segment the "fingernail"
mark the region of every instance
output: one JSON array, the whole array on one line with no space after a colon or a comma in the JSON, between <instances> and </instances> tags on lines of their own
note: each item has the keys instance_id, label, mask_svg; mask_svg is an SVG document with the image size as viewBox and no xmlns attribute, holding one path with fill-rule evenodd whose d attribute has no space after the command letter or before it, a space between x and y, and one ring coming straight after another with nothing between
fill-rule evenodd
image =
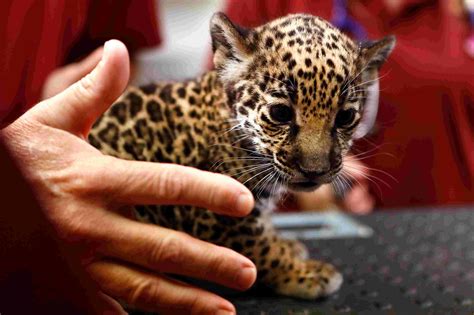
<instances>
[{"instance_id":1,"label":"fingernail","mask_svg":"<svg viewBox=\"0 0 474 315\"><path fill-rule=\"evenodd\" d=\"M253 266L247 266L249 267L244 267L240 272L238 277L237 282L240 288L244 289L248 289L254 282L256 278L256 268Z\"/></svg>"},{"instance_id":2,"label":"fingernail","mask_svg":"<svg viewBox=\"0 0 474 315\"><path fill-rule=\"evenodd\" d=\"M230 302L226 301L223 304L222 302L215 314L222 315L232 315L236 314L235 308L234 307Z\"/></svg>"},{"instance_id":3,"label":"fingernail","mask_svg":"<svg viewBox=\"0 0 474 315\"><path fill-rule=\"evenodd\" d=\"M246 193L241 193L237 200L237 211L243 213L248 213L252 210L254 203L253 197L250 194Z\"/></svg>"}]
</instances>

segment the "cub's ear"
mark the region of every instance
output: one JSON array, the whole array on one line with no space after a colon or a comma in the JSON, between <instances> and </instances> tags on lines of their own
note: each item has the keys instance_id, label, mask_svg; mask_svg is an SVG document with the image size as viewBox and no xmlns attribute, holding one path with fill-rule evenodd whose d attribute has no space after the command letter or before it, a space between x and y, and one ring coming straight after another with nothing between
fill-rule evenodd
<instances>
[{"instance_id":1,"label":"cub's ear","mask_svg":"<svg viewBox=\"0 0 474 315\"><path fill-rule=\"evenodd\" d=\"M363 106L361 121L354 132L353 138L357 139L366 135L374 126L378 111L379 99L379 70L386 60L394 48L396 40L394 36L389 36L377 41L372 41L361 43L358 61L358 66L362 82L361 84L366 86L367 90L367 94L365 102Z\"/></svg>"},{"instance_id":2,"label":"cub's ear","mask_svg":"<svg viewBox=\"0 0 474 315\"><path fill-rule=\"evenodd\" d=\"M240 27L232 23L225 14L218 12L213 15L210 22L210 29L212 41L212 45L214 56L214 65L223 80L227 81L237 77L241 73L246 70L251 54L251 46L248 41L248 36L251 31Z\"/></svg>"},{"instance_id":3,"label":"cub's ear","mask_svg":"<svg viewBox=\"0 0 474 315\"><path fill-rule=\"evenodd\" d=\"M365 74L365 79L375 79L378 75L378 71L385 62L395 46L396 40L394 36L387 36L380 40L374 41L368 41L360 43L360 50L358 60L358 66L362 69Z\"/></svg>"}]
</instances>

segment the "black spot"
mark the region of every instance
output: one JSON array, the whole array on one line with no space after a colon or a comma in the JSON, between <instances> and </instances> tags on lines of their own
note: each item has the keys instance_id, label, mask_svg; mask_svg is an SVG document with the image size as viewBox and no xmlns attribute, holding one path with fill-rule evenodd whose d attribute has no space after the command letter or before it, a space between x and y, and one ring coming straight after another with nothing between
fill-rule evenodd
<instances>
[{"instance_id":1,"label":"black spot","mask_svg":"<svg viewBox=\"0 0 474 315\"><path fill-rule=\"evenodd\" d=\"M267 48L271 48L273 46L274 42L272 38L271 37L267 37L266 41L265 42L265 47Z\"/></svg>"},{"instance_id":2,"label":"black spot","mask_svg":"<svg viewBox=\"0 0 474 315\"><path fill-rule=\"evenodd\" d=\"M150 118L153 122L158 122L163 120L163 116L160 105L155 101L153 100L151 100L147 103L146 108L147 112Z\"/></svg>"},{"instance_id":3,"label":"black spot","mask_svg":"<svg viewBox=\"0 0 474 315\"><path fill-rule=\"evenodd\" d=\"M327 75L327 76L330 82L335 76L335 73L332 69Z\"/></svg>"},{"instance_id":4,"label":"black spot","mask_svg":"<svg viewBox=\"0 0 474 315\"><path fill-rule=\"evenodd\" d=\"M108 123L107 126L98 133L98 137L104 142L109 144L112 148L116 150L118 149L117 145L118 137L119 132L118 127L111 123Z\"/></svg>"},{"instance_id":5,"label":"black spot","mask_svg":"<svg viewBox=\"0 0 474 315\"><path fill-rule=\"evenodd\" d=\"M347 59L342 55L340 54L338 55L341 60L345 63L347 63Z\"/></svg>"},{"instance_id":6,"label":"black spot","mask_svg":"<svg viewBox=\"0 0 474 315\"><path fill-rule=\"evenodd\" d=\"M194 97L192 96L191 96L188 98L188 102L192 105L196 104L196 101Z\"/></svg>"},{"instance_id":7,"label":"black spot","mask_svg":"<svg viewBox=\"0 0 474 315\"><path fill-rule=\"evenodd\" d=\"M157 86L156 84L150 84L142 86L139 88L146 94L151 94L155 93Z\"/></svg>"},{"instance_id":8,"label":"black spot","mask_svg":"<svg viewBox=\"0 0 474 315\"><path fill-rule=\"evenodd\" d=\"M263 278L268 274L268 270L264 269L263 270L259 270L257 275L258 275L259 278Z\"/></svg>"},{"instance_id":9,"label":"black spot","mask_svg":"<svg viewBox=\"0 0 474 315\"><path fill-rule=\"evenodd\" d=\"M180 107L175 107L174 110L176 114L178 117L182 117L183 115L183 113Z\"/></svg>"},{"instance_id":10,"label":"black spot","mask_svg":"<svg viewBox=\"0 0 474 315\"><path fill-rule=\"evenodd\" d=\"M249 108L251 109L255 109L255 104L252 100L248 100L243 103L244 106Z\"/></svg>"},{"instance_id":11,"label":"black spot","mask_svg":"<svg viewBox=\"0 0 474 315\"><path fill-rule=\"evenodd\" d=\"M245 243L245 247L250 248L248 247L253 247L255 244L256 243L255 240L251 239L247 240Z\"/></svg>"},{"instance_id":12,"label":"black spot","mask_svg":"<svg viewBox=\"0 0 474 315\"><path fill-rule=\"evenodd\" d=\"M306 58L305 61L305 65L308 67L310 67L312 64L311 60L308 58Z\"/></svg>"},{"instance_id":13,"label":"black spot","mask_svg":"<svg viewBox=\"0 0 474 315\"><path fill-rule=\"evenodd\" d=\"M186 96L186 92L185 88L181 87L177 90L178 97L179 96L181 98L185 98Z\"/></svg>"},{"instance_id":14,"label":"black spot","mask_svg":"<svg viewBox=\"0 0 474 315\"><path fill-rule=\"evenodd\" d=\"M201 223L198 223L197 228L197 234L200 235L208 231L209 231L209 226L205 225Z\"/></svg>"},{"instance_id":15,"label":"black spot","mask_svg":"<svg viewBox=\"0 0 474 315\"><path fill-rule=\"evenodd\" d=\"M231 245L231 248L236 251L239 252L241 252L243 249L243 245L241 243L237 242L233 242Z\"/></svg>"},{"instance_id":16,"label":"black spot","mask_svg":"<svg viewBox=\"0 0 474 315\"><path fill-rule=\"evenodd\" d=\"M130 93L128 97L130 100L130 117L133 118L135 117L137 113L141 111L143 106L143 99L137 95L133 93Z\"/></svg>"},{"instance_id":17,"label":"black spot","mask_svg":"<svg viewBox=\"0 0 474 315\"><path fill-rule=\"evenodd\" d=\"M268 253L270 249L270 248L269 246L265 246L261 251L261 256L263 256L267 254L268 254Z\"/></svg>"},{"instance_id":18,"label":"black spot","mask_svg":"<svg viewBox=\"0 0 474 315\"><path fill-rule=\"evenodd\" d=\"M293 55L289 52L288 52L284 54L282 58L283 61L285 62L289 60L292 56Z\"/></svg>"},{"instance_id":19,"label":"black spot","mask_svg":"<svg viewBox=\"0 0 474 315\"><path fill-rule=\"evenodd\" d=\"M280 262L278 259L275 259L271 261L271 268L275 268L278 267L278 266Z\"/></svg>"},{"instance_id":20,"label":"black spot","mask_svg":"<svg viewBox=\"0 0 474 315\"><path fill-rule=\"evenodd\" d=\"M154 153L154 155L155 161L160 162L163 160L163 154L160 148L158 148Z\"/></svg>"},{"instance_id":21,"label":"black spot","mask_svg":"<svg viewBox=\"0 0 474 315\"><path fill-rule=\"evenodd\" d=\"M289 37L296 35L296 31L294 30L290 30L292 31L288 32L288 36L291 36Z\"/></svg>"},{"instance_id":22,"label":"black spot","mask_svg":"<svg viewBox=\"0 0 474 315\"><path fill-rule=\"evenodd\" d=\"M148 128L147 123L145 119L140 119L135 122L134 129L137 134L138 137L143 138L147 135L148 131Z\"/></svg>"},{"instance_id":23,"label":"black spot","mask_svg":"<svg viewBox=\"0 0 474 315\"><path fill-rule=\"evenodd\" d=\"M110 113L117 119L120 124L124 124L125 123L127 118L126 105L124 102L118 102L114 104L110 110Z\"/></svg>"},{"instance_id":24,"label":"black spot","mask_svg":"<svg viewBox=\"0 0 474 315\"><path fill-rule=\"evenodd\" d=\"M133 157L135 160L139 160L139 156L137 150L133 144L132 146L132 143L127 142L123 144L123 148L125 151L126 152L133 156Z\"/></svg>"},{"instance_id":25,"label":"black spot","mask_svg":"<svg viewBox=\"0 0 474 315\"><path fill-rule=\"evenodd\" d=\"M88 140L90 144L98 149L101 149L102 146L101 143L91 134L88 135Z\"/></svg>"},{"instance_id":26,"label":"black spot","mask_svg":"<svg viewBox=\"0 0 474 315\"><path fill-rule=\"evenodd\" d=\"M160 92L159 93L159 97L166 103L175 103L175 99L172 96L172 86L173 85L169 84L165 86L164 86Z\"/></svg>"},{"instance_id":27,"label":"black spot","mask_svg":"<svg viewBox=\"0 0 474 315\"><path fill-rule=\"evenodd\" d=\"M284 38L285 36L285 34L280 31L277 31L275 34L276 39L279 39L280 40Z\"/></svg>"},{"instance_id":28,"label":"black spot","mask_svg":"<svg viewBox=\"0 0 474 315\"><path fill-rule=\"evenodd\" d=\"M238 107L238 109L239 113L246 116L247 114L248 116L248 112L246 108L242 106Z\"/></svg>"},{"instance_id":29,"label":"black spot","mask_svg":"<svg viewBox=\"0 0 474 315\"><path fill-rule=\"evenodd\" d=\"M199 116L196 111L196 109L195 111L194 109L189 112L189 117L194 118L198 118Z\"/></svg>"},{"instance_id":30,"label":"black spot","mask_svg":"<svg viewBox=\"0 0 474 315\"><path fill-rule=\"evenodd\" d=\"M295 60L293 58L288 64L288 69L291 71L296 65L297 64Z\"/></svg>"},{"instance_id":31,"label":"black spot","mask_svg":"<svg viewBox=\"0 0 474 315\"><path fill-rule=\"evenodd\" d=\"M326 62L329 67L334 68L335 68L335 65L333 61L331 60L333 59L327 59L327 60Z\"/></svg>"},{"instance_id":32,"label":"black spot","mask_svg":"<svg viewBox=\"0 0 474 315\"><path fill-rule=\"evenodd\" d=\"M185 141L182 142L183 148L183 153L186 157L190 155L191 151L189 144Z\"/></svg>"}]
</instances>

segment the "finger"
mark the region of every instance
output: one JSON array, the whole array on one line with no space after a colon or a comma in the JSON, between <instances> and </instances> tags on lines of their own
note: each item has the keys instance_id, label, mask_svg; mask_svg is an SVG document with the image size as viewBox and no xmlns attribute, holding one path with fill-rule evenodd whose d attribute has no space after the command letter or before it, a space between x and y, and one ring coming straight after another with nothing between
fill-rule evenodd
<instances>
[{"instance_id":1,"label":"finger","mask_svg":"<svg viewBox=\"0 0 474 315\"><path fill-rule=\"evenodd\" d=\"M99 47L83 59L77 62L71 64L67 66L68 78L72 84L73 83L76 82L89 73L97 66L101 59L103 54L104 49L103 47Z\"/></svg>"},{"instance_id":2,"label":"finger","mask_svg":"<svg viewBox=\"0 0 474 315\"><path fill-rule=\"evenodd\" d=\"M256 270L254 264L247 258L229 249L211 244L194 238L184 233L151 225L128 220L121 217L116 216L109 220L107 227L101 228L98 251L104 255L139 265L151 270L188 276L213 282L229 287L241 290L248 289L254 282L256 278Z\"/></svg>"},{"instance_id":3,"label":"finger","mask_svg":"<svg viewBox=\"0 0 474 315\"><path fill-rule=\"evenodd\" d=\"M344 203L345 207L352 212L358 214L366 214L370 213L373 209L374 205L374 200L372 196L368 192L366 188L360 185L357 185L347 194Z\"/></svg>"},{"instance_id":4,"label":"finger","mask_svg":"<svg viewBox=\"0 0 474 315\"><path fill-rule=\"evenodd\" d=\"M109 197L111 202L124 204L162 204L193 205L209 209L221 214L236 216L243 216L249 213L254 205L253 196L247 188L237 181L227 176L199 170L194 168L171 164L121 160L113 157L101 157L100 162L96 159L89 161L87 166L80 166L84 178L92 181L85 186L99 194Z\"/></svg>"},{"instance_id":5,"label":"finger","mask_svg":"<svg viewBox=\"0 0 474 315\"><path fill-rule=\"evenodd\" d=\"M120 264L116 262L106 261L98 261L90 264L87 269L91 276L105 293L118 299L123 300L127 303L145 311L157 311L161 313L172 314L216 314L220 312L223 314L235 314L235 309L231 303L216 295L180 282L131 267Z\"/></svg>"},{"instance_id":6,"label":"finger","mask_svg":"<svg viewBox=\"0 0 474 315\"><path fill-rule=\"evenodd\" d=\"M94 314L115 315L126 315L128 314L118 302L109 296L101 292L97 292L97 296L94 299Z\"/></svg>"},{"instance_id":7,"label":"finger","mask_svg":"<svg viewBox=\"0 0 474 315\"><path fill-rule=\"evenodd\" d=\"M64 90L90 72L91 72L100 60L104 49L100 47L81 61L64 66L53 71L47 78L43 86L42 100L53 97Z\"/></svg>"},{"instance_id":8,"label":"finger","mask_svg":"<svg viewBox=\"0 0 474 315\"><path fill-rule=\"evenodd\" d=\"M40 103L31 110L28 115L47 125L68 131L78 135L85 136L93 123L120 95L123 91L128 81L129 75L129 59L126 47L121 42L114 40L110 40L104 46L104 51L101 60L93 71L65 90L54 97Z\"/></svg>"}]
</instances>

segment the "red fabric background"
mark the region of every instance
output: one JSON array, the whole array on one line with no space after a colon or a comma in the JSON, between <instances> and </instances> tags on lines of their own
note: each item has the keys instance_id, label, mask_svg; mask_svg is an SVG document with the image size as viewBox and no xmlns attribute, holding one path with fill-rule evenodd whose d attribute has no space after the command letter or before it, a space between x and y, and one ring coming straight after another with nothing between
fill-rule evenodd
<instances>
[{"instance_id":1,"label":"red fabric background","mask_svg":"<svg viewBox=\"0 0 474 315\"><path fill-rule=\"evenodd\" d=\"M370 38L377 38L394 33L397 37L397 46L382 72L380 112L378 116L377 133L356 145L356 152L370 150L377 146L381 146L371 153L376 155L364 160L370 167L385 171L396 178L396 182L378 171L371 173L389 184L390 188L377 180L377 185L371 183L371 189L376 198L379 207L419 206L468 203L474 202L474 61L464 52L463 45L469 31L467 20L454 16L447 7L449 1L418 0L402 1L402 7L395 13L385 6L384 1L372 0L351 1L350 14L367 29ZM227 13L232 20L244 26L255 26L288 13L310 13L330 20L332 9L332 1L276 0L235 0L228 2Z\"/></svg>"},{"instance_id":2,"label":"red fabric background","mask_svg":"<svg viewBox=\"0 0 474 315\"><path fill-rule=\"evenodd\" d=\"M141 1L126 0L122 1L105 0L97 1L92 0L70 1L40 0L2 0L0 4L0 89L0 125L10 122L31 106L38 102L44 81L48 74L57 67L83 56L102 44L106 40L114 38L122 40L132 52L140 47L160 44L156 19L156 9L153 0Z\"/></svg>"}]
</instances>

